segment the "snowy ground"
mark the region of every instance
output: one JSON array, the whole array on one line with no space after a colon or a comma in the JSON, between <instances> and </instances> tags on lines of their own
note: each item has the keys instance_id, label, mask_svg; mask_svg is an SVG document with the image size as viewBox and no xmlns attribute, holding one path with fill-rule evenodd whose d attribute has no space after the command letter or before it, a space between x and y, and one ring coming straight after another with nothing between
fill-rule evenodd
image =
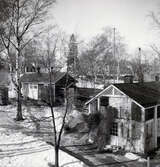
<instances>
[{"instance_id":1,"label":"snowy ground","mask_svg":"<svg viewBox=\"0 0 160 167\"><path fill-rule=\"evenodd\" d=\"M16 115L16 106L12 105L6 106L0 106L0 167L52 167L54 163L54 148L44 142L49 140L47 139L53 140L53 132L51 118L50 109L47 107L39 107L33 106L23 107L23 115L25 120L21 122L15 122L14 119ZM84 151L87 152L91 152L91 154L87 153L85 157L89 161L93 156L93 162L97 162L101 164L104 160L108 162L114 159L114 161L121 161L125 158L130 159L138 159L133 154L129 154L124 157L118 155L106 154L94 154L92 149L87 151L85 146ZM60 166L69 167L81 167L84 165L80 161L60 150ZM72 134L72 139L70 134L64 136L63 139L64 139L62 144L66 145L77 144L85 144L85 140L89 137L82 135L80 138L80 135L75 133L76 134ZM56 124L59 130L61 123L61 113L63 113L64 108L54 108L56 120ZM136 166L142 167L146 167L146 162L131 162L133 163L121 164L121 167L138 167ZM159 167L159 161L154 163L151 167ZM77 146L71 150L76 153L77 151ZM74 162L76 162L72 164L64 165L63 164ZM117 167L117 164L110 166ZM83 157L84 156L84 152L82 152ZM91 157L92 154L94 155Z\"/></svg>"},{"instance_id":2,"label":"snowy ground","mask_svg":"<svg viewBox=\"0 0 160 167\"><path fill-rule=\"evenodd\" d=\"M36 121L41 119L39 118L41 118L49 120L47 125L51 126L50 122L50 118L49 109L47 108L38 108L40 109L32 107L28 108L23 108L24 118L25 116L26 120L22 122L18 123L14 121L15 115L16 114L15 110L15 106L11 105L7 106L0 106L0 162L0 167L51 167L54 163L54 148L51 146L47 144L39 137L35 137L26 135L25 130L34 130L36 131L37 126L33 119L37 119ZM82 167L83 165L79 160L73 157L62 151L60 151L60 166L71 167ZM56 115L57 119L57 125L60 125L61 119L60 120L60 115L57 111ZM41 130L41 128L44 130L41 122L38 130Z\"/></svg>"},{"instance_id":3,"label":"snowy ground","mask_svg":"<svg viewBox=\"0 0 160 167\"><path fill-rule=\"evenodd\" d=\"M6 129L2 128L0 128L0 149L1 147L0 154L0 167L29 167L27 166L34 167L49 167L50 164L54 164L54 148L43 141L37 139L31 136L27 136L21 133L22 132L15 133L11 133L14 131L8 131L8 129L6 134ZM60 164L61 166L68 163L73 162L77 162L69 165L68 166L76 167L80 167L83 165L76 158L72 157L64 152L60 150Z\"/></svg>"}]
</instances>

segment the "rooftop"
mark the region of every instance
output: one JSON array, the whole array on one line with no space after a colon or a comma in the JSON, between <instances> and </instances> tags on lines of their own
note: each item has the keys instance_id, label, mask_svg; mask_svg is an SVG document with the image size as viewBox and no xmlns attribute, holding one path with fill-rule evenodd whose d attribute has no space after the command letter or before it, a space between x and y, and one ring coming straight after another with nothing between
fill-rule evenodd
<instances>
[{"instance_id":1,"label":"rooftop","mask_svg":"<svg viewBox=\"0 0 160 167\"><path fill-rule=\"evenodd\" d=\"M90 98L101 92L101 89L87 88L77 88L77 94L81 97L86 98Z\"/></svg>"},{"instance_id":2,"label":"rooftop","mask_svg":"<svg viewBox=\"0 0 160 167\"><path fill-rule=\"evenodd\" d=\"M144 83L128 83L114 84L115 88L116 87L128 96L137 102L144 107L147 107L152 106L158 104L160 104L160 82L146 82Z\"/></svg>"},{"instance_id":3,"label":"rooftop","mask_svg":"<svg viewBox=\"0 0 160 167\"><path fill-rule=\"evenodd\" d=\"M113 84L111 85L115 87L123 93L128 96L135 101L145 108L159 104L160 104L160 82L147 82L143 83L123 83ZM95 99L101 96L101 93L104 93L108 88L107 86L104 90L99 93L86 103L87 104L91 102Z\"/></svg>"},{"instance_id":4,"label":"rooftop","mask_svg":"<svg viewBox=\"0 0 160 167\"><path fill-rule=\"evenodd\" d=\"M25 73L21 78L21 82L28 82L32 83L39 82L37 83L41 82L45 83L49 83L50 79L49 81L50 76L49 78L49 73L33 72L35 73ZM52 82L52 83L56 83L58 81L67 74L65 72L55 71L57 72L53 72L51 76Z\"/></svg>"}]
</instances>

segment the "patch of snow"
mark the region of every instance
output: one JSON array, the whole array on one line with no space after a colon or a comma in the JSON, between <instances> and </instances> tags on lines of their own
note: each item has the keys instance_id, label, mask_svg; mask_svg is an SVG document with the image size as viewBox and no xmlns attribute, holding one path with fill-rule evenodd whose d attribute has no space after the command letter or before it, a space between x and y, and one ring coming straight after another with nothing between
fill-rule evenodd
<instances>
[{"instance_id":1,"label":"patch of snow","mask_svg":"<svg viewBox=\"0 0 160 167\"><path fill-rule=\"evenodd\" d=\"M92 144L95 142L90 138L89 137L88 141L91 145Z\"/></svg>"},{"instance_id":2,"label":"patch of snow","mask_svg":"<svg viewBox=\"0 0 160 167\"><path fill-rule=\"evenodd\" d=\"M147 160L143 158L138 159L139 162L147 162Z\"/></svg>"},{"instance_id":3,"label":"patch of snow","mask_svg":"<svg viewBox=\"0 0 160 167\"><path fill-rule=\"evenodd\" d=\"M54 164L54 149L51 149L46 151L40 152L36 152L36 153L20 155L21 156L6 157L2 159L0 159L0 167L34 167L46 167L50 166L47 164ZM62 151L61 150L59 154L60 160L60 166L64 165L65 164L70 164L68 167L82 167L82 165L79 160L78 160L73 157L72 157L66 153ZM66 165L65 167L66 167L68 166ZM72 163L75 162L77 163Z\"/></svg>"},{"instance_id":4,"label":"patch of snow","mask_svg":"<svg viewBox=\"0 0 160 167\"><path fill-rule=\"evenodd\" d=\"M22 132L14 133L12 132L7 129L7 133L5 133L5 129L1 129L0 134L0 146L2 150L0 153L0 167L46 167L50 166L47 164L54 164L54 147L52 147L44 142L35 138L31 136L27 136L21 133ZM60 161L60 165L67 164L69 164L68 167L82 167L82 163L77 159L62 151L59 152ZM67 167L67 166L68 165L64 166ZM45 148L44 150L42 149ZM75 162L77 163L72 163Z\"/></svg>"},{"instance_id":5,"label":"patch of snow","mask_svg":"<svg viewBox=\"0 0 160 167\"><path fill-rule=\"evenodd\" d=\"M125 157L131 160L136 160L140 158L141 157L133 153L129 152L125 154Z\"/></svg>"},{"instance_id":6,"label":"patch of snow","mask_svg":"<svg viewBox=\"0 0 160 167\"><path fill-rule=\"evenodd\" d=\"M33 129L34 129L36 125L35 124L31 117L34 116L38 119L42 117L48 121L46 125L51 126L52 126L52 123L51 118L46 118L51 116L50 109L49 107L33 107L35 106L27 107L23 106L23 114L24 118L26 118L24 121L15 123L13 119L16 115L16 105L9 105L7 106L0 106L0 110L6 112L1 113L1 116L5 116L3 117L6 118L1 120L1 125L6 125L6 127L4 128L0 127L0 167L49 167L49 164L54 164L54 147L53 147L49 145L45 142L36 137L26 135L17 130L11 129L7 128L7 127L12 125L16 129L17 125L19 125L26 128L26 130ZM82 167L83 165L79 160L60 150L59 154L60 162L60 166L66 164L65 167ZM54 108L56 120L56 125L59 130L61 123L62 120L61 117L62 113L64 113L62 108ZM42 125L43 127L43 121L42 121L40 126Z\"/></svg>"},{"instance_id":7,"label":"patch of snow","mask_svg":"<svg viewBox=\"0 0 160 167\"><path fill-rule=\"evenodd\" d=\"M112 150L112 146L110 145L106 145L104 149L107 150Z\"/></svg>"}]
</instances>

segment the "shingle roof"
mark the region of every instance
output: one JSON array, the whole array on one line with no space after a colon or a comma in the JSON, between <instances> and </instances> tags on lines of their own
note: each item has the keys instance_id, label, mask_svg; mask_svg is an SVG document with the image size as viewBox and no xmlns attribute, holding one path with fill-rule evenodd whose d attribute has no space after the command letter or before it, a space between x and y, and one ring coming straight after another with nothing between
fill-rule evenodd
<instances>
[{"instance_id":1,"label":"shingle roof","mask_svg":"<svg viewBox=\"0 0 160 167\"><path fill-rule=\"evenodd\" d=\"M131 98L137 102L144 107L147 107L152 106L158 104L160 104L160 82L147 82L145 83L128 83L114 84L115 88L116 87Z\"/></svg>"},{"instance_id":2,"label":"shingle roof","mask_svg":"<svg viewBox=\"0 0 160 167\"><path fill-rule=\"evenodd\" d=\"M21 78L21 82L28 82L33 83L37 82L39 83L41 82L45 83L49 83L49 73L40 73L36 72L34 73L28 73L24 74ZM57 71L57 72L52 73L52 82L55 83L59 80L64 76L65 76L66 73L65 72L61 72Z\"/></svg>"},{"instance_id":3,"label":"shingle roof","mask_svg":"<svg viewBox=\"0 0 160 167\"><path fill-rule=\"evenodd\" d=\"M146 82L144 83L127 83L111 84L115 87L138 103L145 108L148 107L153 106L159 104L160 104L160 82ZM108 87L105 88L105 89L95 96L90 100L85 104L87 104L94 100L96 98L102 95L100 94L103 93Z\"/></svg>"}]
</instances>

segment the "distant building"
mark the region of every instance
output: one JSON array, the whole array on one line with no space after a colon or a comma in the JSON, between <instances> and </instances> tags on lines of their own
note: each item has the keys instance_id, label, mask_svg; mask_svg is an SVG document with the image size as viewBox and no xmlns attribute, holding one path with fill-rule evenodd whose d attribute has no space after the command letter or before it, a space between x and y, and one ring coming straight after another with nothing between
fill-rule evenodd
<instances>
[{"instance_id":1,"label":"distant building","mask_svg":"<svg viewBox=\"0 0 160 167\"><path fill-rule=\"evenodd\" d=\"M32 73L26 73L21 77L22 89L22 93L25 98L27 98L49 102L49 88L50 80L49 73L43 73L39 71ZM76 80L69 75L68 76L65 72L53 71L51 74L51 81L53 90L53 94L55 102L63 104L65 100L65 96L64 98L66 83L69 88L71 92L71 89L73 94L74 94L74 91Z\"/></svg>"},{"instance_id":2,"label":"distant building","mask_svg":"<svg viewBox=\"0 0 160 167\"><path fill-rule=\"evenodd\" d=\"M135 152L145 153L154 149L160 146L160 82L147 82L143 83L128 83L112 84L103 90L86 103L88 107L89 113L98 112L105 109L108 105L116 108L115 121L111 130L111 137L110 144L119 146L127 150L131 150Z\"/></svg>"},{"instance_id":3,"label":"distant building","mask_svg":"<svg viewBox=\"0 0 160 167\"><path fill-rule=\"evenodd\" d=\"M103 89L88 88L76 87L76 95L75 93L76 102L75 104L77 108L82 109L83 109L85 103L101 91Z\"/></svg>"}]
</instances>

